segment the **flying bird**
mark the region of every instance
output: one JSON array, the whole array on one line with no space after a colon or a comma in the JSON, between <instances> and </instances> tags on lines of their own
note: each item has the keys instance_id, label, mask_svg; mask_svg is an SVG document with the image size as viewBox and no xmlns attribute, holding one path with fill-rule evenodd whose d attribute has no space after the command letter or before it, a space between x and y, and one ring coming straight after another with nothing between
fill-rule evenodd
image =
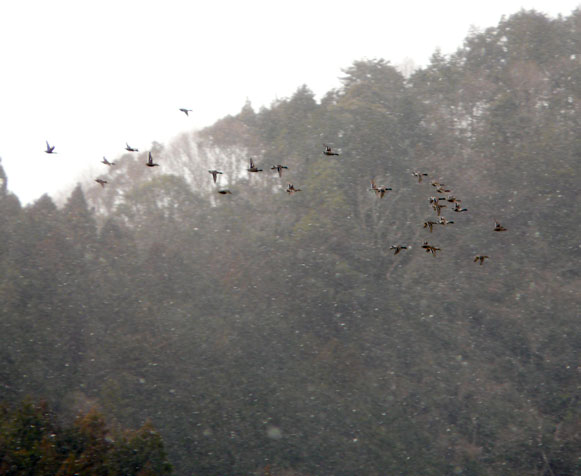
<instances>
[{"instance_id":1,"label":"flying bird","mask_svg":"<svg viewBox=\"0 0 581 476\"><path fill-rule=\"evenodd\" d=\"M228 194L232 194L232 192L230 190L226 189L221 189L223 190L218 190L217 194L218 193L224 195Z\"/></svg>"},{"instance_id":2,"label":"flying bird","mask_svg":"<svg viewBox=\"0 0 581 476\"><path fill-rule=\"evenodd\" d=\"M495 221L494 231L500 232L503 231L507 231L507 229L501 225L498 221Z\"/></svg>"},{"instance_id":3,"label":"flying bird","mask_svg":"<svg viewBox=\"0 0 581 476\"><path fill-rule=\"evenodd\" d=\"M432 204L432 207L437 214L437 216L440 216L441 212L441 209L447 207L446 205L442 205L436 202Z\"/></svg>"},{"instance_id":4,"label":"flying bird","mask_svg":"<svg viewBox=\"0 0 581 476\"><path fill-rule=\"evenodd\" d=\"M213 180L215 184L217 180L217 175L219 174L223 174L223 172L216 170L209 170L208 172L213 176Z\"/></svg>"},{"instance_id":5,"label":"flying bird","mask_svg":"<svg viewBox=\"0 0 581 476\"><path fill-rule=\"evenodd\" d=\"M440 197L439 200L442 200L447 201L451 203L461 203L461 200L458 199L451 195L446 196L448 197Z\"/></svg>"},{"instance_id":6,"label":"flying bird","mask_svg":"<svg viewBox=\"0 0 581 476\"><path fill-rule=\"evenodd\" d=\"M424 243L422 246L423 249L425 249L426 253L430 253L430 252L434 255L432 256L436 256L438 250L439 252L441 249L431 245L426 241L424 241Z\"/></svg>"},{"instance_id":7,"label":"flying bird","mask_svg":"<svg viewBox=\"0 0 581 476\"><path fill-rule=\"evenodd\" d=\"M148 160L145 164L147 165L145 166L152 167L159 166L159 164L153 162L153 158L151 154L149 151Z\"/></svg>"},{"instance_id":8,"label":"flying bird","mask_svg":"<svg viewBox=\"0 0 581 476\"><path fill-rule=\"evenodd\" d=\"M429 229L430 233L433 231L433 225L438 224L440 223L433 221L429 220L425 222L424 223L423 227Z\"/></svg>"},{"instance_id":9,"label":"flying bird","mask_svg":"<svg viewBox=\"0 0 581 476\"><path fill-rule=\"evenodd\" d=\"M387 192L388 191L392 190L392 188L383 186L379 187L376 184L374 180L370 180L371 186L370 190L375 192L377 197L383 198Z\"/></svg>"},{"instance_id":10,"label":"flying bird","mask_svg":"<svg viewBox=\"0 0 581 476\"><path fill-rule=\"evenodd\" d=\"M271 170L277 170L279 177L282 177L282 169L288 169L288 166L280 165L280 164L278 165L273 165L271 168Z\"/></svg>"},{"instance_id":11,"label":"flying bird","mask_svg":"<svg viewBox=\"0 0 581 476\"><path fill-rule=\"evenodd\" d=\"M260 169L259 169L256 167L252 158L249 158L249 162L250 166L247 170L249 171L247 172L260 172L264 170Z\"/></svg>"},{"instance_id":12,"label":"flying bird","mask_svg":"<svg viewBox=\"0 0 581 476\"><path fill-rule=\"evenodd\" d=\"M442 225L452 224L455 222L453 221L448 220L445 218L440 216L438 220L438 223Z\"/></svg>"},{"instance_id":13,"label":"flying bird","mask_svg":"<svg viewBox=\"0 0 581 476\"><path fill-rule=\"evenodd\" d=\"M136 148L132 148L131 145L130 147L126 141L126 145L125 150L129 151L130 152L138 152L138 149Z\"/></svg>"},{"instance_id":14,"label":"flying bird","mask_svg":"<svg viewBox=\"0 0 581 476\"><path fill-rule=\"evenodd\" d=\"M286 190L287 193L292 194L296 192L299 192L303 190L299 189L296 189L292 183L288 183L288 186Z\"/></svg>"},{"instance_id":15,"label":"flying bird","mask_svg":"<svg viewBox=\"0 0 581 476\"><path fill-rule=\"evenodd\" d=\"M483 265L485 259L490 258L486 255L476 255L473 261L474 262L480 261L480 265Z\"/></svg>"},{"instance_id":16,"label":"flying bird","mask_svg":"<svg viewBox=\"0 0 581 476\"><path fill-rule=\"evenodd\" d=\"M106 180L98 178L99 179L95 179L96 182L100 184L103 189L105 186L105 184L109 183Z\"/></svg>"},{"instance_id":17,"label":"flying bird","mask_svg":"<svg viewBox=\"0 0 581 476\"><path fill-rule=\"evenodd\" d=\"M467 208L463 208L456 202L453 209L454 212L461 212L468 211L468 209Z\"/></svg>"},{"instance_id":18,"label":"flying bird","mask_svg":"<svg viewBox=\"0 0 581 476\"><path fill-rule=\"evenodd\" d=\"M115 162L111 162L106 159L106 157L103 157L103 160L100 162L106 165L111 166L115 165Z\"/></svg>"},{"instance_id":19,"label":"flying bird","mask_svg":"<svg viewBox=\"0 0 581 476\"><path fill-rule=\"evenodd\" d=\"M399 245L393 245L389 248L394 250L394 255L396 255L403 249L407 249L407 246Z\"/></svg>"},{"instance_id":20,"label":"flying bird","mask_svg":"<svg viewBox=\"0 0 581 476\"><path fill-rule=\"evenodd\" d=\"M185 114L185 115L189 117L189 112L193 112L192 111L191 109L180 108L179 110Z\"/></svg>"},{"instance_id":21,"label":"flying bird","mask_svg":"<svg viewBox=\"0 0 581 476\"><path fill-rule=\"evenodd\" d=\"M414 171L413 173L412 171L412 176L413 176L418 178L418 183L421 183L422 181L422 177L424 176L428 176L428 174L427 173L423 173L418 171Z\"/></svg>"},{"instance_id":22,"label":"flying bird","mask_svg":"<svg viewBox=\"0 0 581 476\"><path fill-rule=\"evenodd\" d=\"M330 147L325 144L323 144L325 148L325 149L323 152L324 155L331 156L339 156L340 154L336 152L333 152L331 147Z\"/></svg>"},{"instance_id":23,"label":"flying bird","mask_svg":"<svg viewBox=\"0 0 581 476\"><path fill-rule=\"evenodd\" d=\"M45 151L45 153L50 154L56 154L56 152L54 152L55 146L50 146L48 142L49 141L46 141L46 145L47 147Z\"/></svg>"}]
</instances>

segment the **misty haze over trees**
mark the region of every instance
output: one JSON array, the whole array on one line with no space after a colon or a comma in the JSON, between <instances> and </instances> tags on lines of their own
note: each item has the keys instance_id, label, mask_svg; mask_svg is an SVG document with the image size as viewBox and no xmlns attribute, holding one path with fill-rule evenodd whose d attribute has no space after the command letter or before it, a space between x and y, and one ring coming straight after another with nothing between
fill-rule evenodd
<instances>
[{"instance_id":1,"label":"misty haze over trees","mask_svg":"<svg viewBox=\"0 0 581 476\"><path fill-rule=\"evenodd\" d=\"M9 475L96 474L170 474L189 475L581 475L581 376L579 183L581 178L581 9L552 20L536 12L521 12L482 32L474 32L454 56L433 55L430 65L406 78L385 60L356 61L344 71L342 86L317 102L307 86L257 112L250 105L204 130L151 149L161 167L151 170L144 166L148 152L120 157L106 175L107 187L76 188L61 209L47 195L25 208L7 189L7 178L0 167L0 401L0 473ZM435 216L427 200L435 193L430 180L443 181L469 211L455 214L450 206L441 213L456 223L429 231L421 223ZM220 196L207 169L223 170L217 185L231 189L233 195ZM369 179L393 189L381 200L369 191ZM435 258L420 248L426 239L442 249ZM248 156L265 170L260 174L247 174ZM322 155L323 142L342 154L336 158ZM283 193L288 180L303 191L293 195ZM421 184L410 173L416 169L430 174ZM288 165L281 178L269 168L280 163ZM477 253L490 256L482 266L472 261ZM390 245L412 246L395 256ZM495 219L509 231L493 233Z\"/></svg>"}]
</instances>

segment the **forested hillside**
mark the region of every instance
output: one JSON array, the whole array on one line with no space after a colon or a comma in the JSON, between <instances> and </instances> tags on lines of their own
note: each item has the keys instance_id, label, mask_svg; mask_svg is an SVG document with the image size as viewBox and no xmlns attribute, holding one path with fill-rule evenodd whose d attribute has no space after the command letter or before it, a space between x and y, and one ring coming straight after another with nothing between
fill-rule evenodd
<instances>
[{"instance_id":1,"label":"forested hillside","mask_svg":"<svg viewBox=\"0 0 581 476\"><path fill-rule=\"evenodd\" d=\"M306 85L291 96L256 112L249 103L236 116L226 117L207 129L152 148L161 167L145 168L146 155L123 155L107 173L108 186L75 190L61 209L47 196L24 208L10 192L0 167L0 400L17 404L27 395L46 399L64 419L97 407L110 423L136 428L149 419L162 436L176 475L219 475L581 475L581 295L579 186L581 173L581 13L579 9L566 18L551 19L536 12L523 11L482 32L471 34L454 56L434 54L429 65L406 78L385 60L357 61L345 69L341 86L318 101ZM453 212L454 203L441 199L441 216L455 223L423 227L424 222L439 220L428 199L452 195L465 212ZM392 189L381 199L370 188L370 180ZM247 173L249 156L264 172ZM425 241L441 250L431 253L421 248ZM214 185L209 169L223 170ZM323 143L341 155L325 156ZM302 192L285 193L289 181ZM436 193L433 180L451 192ZM270 167L285 164L281 177ZM482 265L473 261L476 255L488 256ZM419 183L414 170L429 174ZM495 220L508 230L494 232ZM408 246L395 255L391 245Z\"/></svg>"}]
</instances>

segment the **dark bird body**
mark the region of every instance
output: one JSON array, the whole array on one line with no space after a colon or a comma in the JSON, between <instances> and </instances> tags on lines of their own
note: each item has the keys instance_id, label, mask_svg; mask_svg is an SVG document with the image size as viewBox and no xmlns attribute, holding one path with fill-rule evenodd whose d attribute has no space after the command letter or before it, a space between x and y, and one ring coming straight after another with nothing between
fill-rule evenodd
<instances>
[{"instance_id":1,"label":"dark bird body","mask_svg":"<svg viewBox=\"0 0 581 476\"><path fill-rule=\"evenodd\" d=\"M106 165L111 166L115 165L115 162L111 162L106 159L106 157L103 157L103 160L100 162Z\"/></svg>"},{"instance_id":2,"label":"dark bird body","mask_svg":"<svg viewBox=\"0 0 581 476\"><path fill-rule=\"evenodd\" d=\"M394 250L394 255L397 255L402 249L406 250L407 248L407 246L399 245L393 245L389 248Z\"/></svg>"},{"instance_id":3,"label":"dark bird body","mask_svg":"<svg viewBox=\"0 0 581 476\"><path fill-rule=\"evenodd\" d=\"M56 152L54 152L55 146L50 146L48 142L49 141L46 141L46 145L47 147L45 151L45 153L50 154L56 154Z\"/></svg>"},{"instance_id":4,"label":"dark bird body","mask_svg":"<svg viewBox=\"0 0 581 476\"><path fill-rule=\"evenodd\" d=\"M280 165L281 164L277 165L273 165L271 168L271 170L276 170L278 173L279 177L282 177L282 169L288 169L288 166Z\"/></svg>"},{"instance_id":5,"label":"dark bird body","mask_svg":"<svg viewBox=\"0 0 581 476\"><path fill-rule=\"evenodd\" d=\"M495 221L494 231L499 232L503 231L507 231L508 230L499 223L500 222Z\"/></svg>"},{"instance_id":6,"label":"dark bird body","mask_svg":"<svg viewBox=\"0 0 581 476\"><path fill-rule=\"evenodd\" d=\"M151 167L159 166L159 164L153 162L153 158L150 151L149 151L148 160L145 164L146 166Z\"/></svg>"},{"instance_id":7,"label":"dark bird body","mask_svg":"<svg viewBox=\"0 0 581 476\"><path fill-rule=\"evenodd\" d=\"M475 262L480 261L480 265L483 265L485 259L489 258L488 256L484 255L476 255L473 261Z\"/></svg>"},{"instance_id":8,"label":"dark bird body","mask_svg":"<svg viewBox=\"0 0 581 476\"><path fill-rule=\"evenodd\" d=\"M379 187L376 184L374 180L370 180L371 186L370 190L375 192L377 197L383 198L387 192L392 190L392 188L383 186Z\"/></svg>"},{"instance_id":9,"label":"dark bird body","mask_svg":"<svg viewBox=\"0 0 581 476\"><path fill-rule=\"evenodd\" d=\"M138 152L138 149L137 148L133 148L126 143L125 151L126 150L130 152Z\"/></svg>"},{"instance_id":10,"label":"dark bird body","mask_svg":"<svg viewBox=\"0 0 581 476\"><path fill-rule=\"evenodd\" d=\"M433 226L437 224L439 224L439 222L436 222L434 221L429 220L425 222L424 223L423 227L429 229L430 233L433 231Z\"/></svg>"},{"instance_id":11,"label":"dark bird body","mask_svg":"<svg viewBox=\"0 0 581 476\"><path fill-rule=\"evenodd\" d=\"M212 175L214 183L218 182L217 181L217 175L219 174L223 174L223 172L216 170L209 170L208 172Z\"/></svg>"},{"instance_id":12,"label":"dark bird body","mask_svg":"<svg viewBox=\"0 0 581 476\"><path fill-rule=\"evenodd\" d=\"M441 209L446 207L446 205L442 205L436 202L432 204L432 207L437 214L437 216L440 216L441 212Z\"/></svg>"},{"instance_id":13,"label":"dark bird body","mask_svg":"<svg viewBox=\"0 0 581 476\"><path fill-rule=\"evenodd\" d=\"M413 173L412 171L412 176L417 177L418 179L418 183L421 183L424 176L428 176L428 174L427 173L423 173L418 171L414 171Z\"/></svg>"},{"instance_id":14,"label":"dark bird body","mask_svg":"<svg viewBox=\"0 0 581 476\"><path fill-rule=\"evenodd\" d=\"M193 112L192 111L191 109L180 108L179 110L185 114L187 116L189 116L189 112Z\"/></svg>"},{"instance_id":15,"label":"dark bird body","mask_svg":"<svg viewBox=\"0 0 581 476\"><path fill-rule=\"evenodd\" d=\"M95 180L96 182L100 184L103 189L105 186L105 184L109 183L106 180L98 178L98 179Z\"/></svg>"},{"instance_id":16,"label":"dark bird body","mask_svg":"<svg viewBox=\"0 0 581 476\"><path fill-rule=\"evenodd\" d=\"M329 156L339 156L340 154L336 152L333 152L331 147L330 147L325 144L323 144L325 148L325 149L323 152L324 155Z\"/></svg>"},{"instance_id":17,"label":"dark bird body","mask_svg":"<svg viewBox=\"0 0 581 476\"><path fill-rule=\"evenodd\" d=\"M288 185L286 191L287 193L292 194L296 192L299 192L303 190L299 189L296 189L292 183L288 183Z\"/></svg>"},{"instance_id":18,"label":"dark bird body","mask_svg":"<svg viewBox=\"0 0 581 476\"><path fill-rule=\"evenodd\" d=\"M246 170L248 170L248 172L260 172L264 170L262 169L258 169L254 163L253 159L251 158L249 159L249 163L250 167Z\"/></svg>"}]
</instances>

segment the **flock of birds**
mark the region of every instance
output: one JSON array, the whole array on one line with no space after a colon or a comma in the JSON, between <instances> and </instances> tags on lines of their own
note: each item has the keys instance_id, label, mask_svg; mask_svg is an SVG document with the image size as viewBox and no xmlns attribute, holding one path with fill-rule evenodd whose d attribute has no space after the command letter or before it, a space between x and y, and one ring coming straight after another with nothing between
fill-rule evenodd
<instances>
[{"instance_id":1,"label":"flock of birds","mask_svg":"<svg viewBox=\"0 0 581 476\"><path fill-rule=\"evenodd\" d=\"M436 214L438 220L426 220L422 226L432 234L434 226L439 225L445 226L450 224L454 224L454 220L449 220L441 215L442 209L448 206L441 202L448 202L453 204L452 210L457 213L465 212L469 209L461 207L461 200L450 194L452 192L444 184L432 179L431 184L435 189L438 194L449 194L445 197L437 196L430 196L429 203ZM387 187L378 187L373 179L371 182L371 190L375 192L378 197L382 198L391 188ZM431 244L427 241L424 241L421 248L435 256L442 249ZM413 171L411 175L418 179L418 183L421 183L428 174L420 171ZM389 248L393 250L395 256L402 250L408 249L408 246L402 245L393 245ZM485 260L490 258L488 255L475 255L473 261L483 265ZM495 219L494 232L502 232L508 230Z\"/></svg>"},{"instance_id":2,"label":"flock of birds","mask_svg":"<svg viewBox=\"0 0 581 476\"><path fill-rule=\"evenodd\" d=\"M446 188L445 184L432 180L431 184L438 194L449 194L445 197L437 196L430 196L429 202L436 214L437 220L428 220L424 222L423 227L428 229L431 234L435 225L446 226L455 222L440 215L442 210L448 206L441 202L448 202L453 204L452 210L457 213L467 212L467 208L461 207L461 200L450 194L451 190ZM378 186L372 178L370 191L374 191L378 198L382 198L393 188L385 186ZM427 240L420 247L435 257L441 248L431 245ZM249 166L247 170L250 174L264 171L257 167L253 159L249 157ZM326 156L339 156L340 154L324 143L324 149L322 153ZM394 250L394 256L402 251L412 247L404 245L392 245L389 250ZM276 171L281 178L282 172L289 167L278 163L277 165L272 165L271 170ZM290 195L302 191L289 182L285 191ZM412 176L418 179L418 183L422 182L424 177L428 177L428 173L413 171ZM146 167L155 167L160 165L154 161L150 151L147 158ZM489 255L476 255L473 261L483 265L485 260L489 259ZM213 169L208 171L212 176L214 184L216 184L218 175L223 175L222 171ZM56 154L55 146L46 141L46 154ZM508 231L496 219L493 231L498 232ZM229 189L221 188L216 192L223 195L232 194ZM126 143L125 149L129 152L139 152L139 150ZM104 156L102 163L108 166L114 166L116 162L111 162ZM99 178L94 180L103 187L108 183L105 179ZM179 110L188 116L191 109L180 108Z\"/></svg>"}]
</instances>

